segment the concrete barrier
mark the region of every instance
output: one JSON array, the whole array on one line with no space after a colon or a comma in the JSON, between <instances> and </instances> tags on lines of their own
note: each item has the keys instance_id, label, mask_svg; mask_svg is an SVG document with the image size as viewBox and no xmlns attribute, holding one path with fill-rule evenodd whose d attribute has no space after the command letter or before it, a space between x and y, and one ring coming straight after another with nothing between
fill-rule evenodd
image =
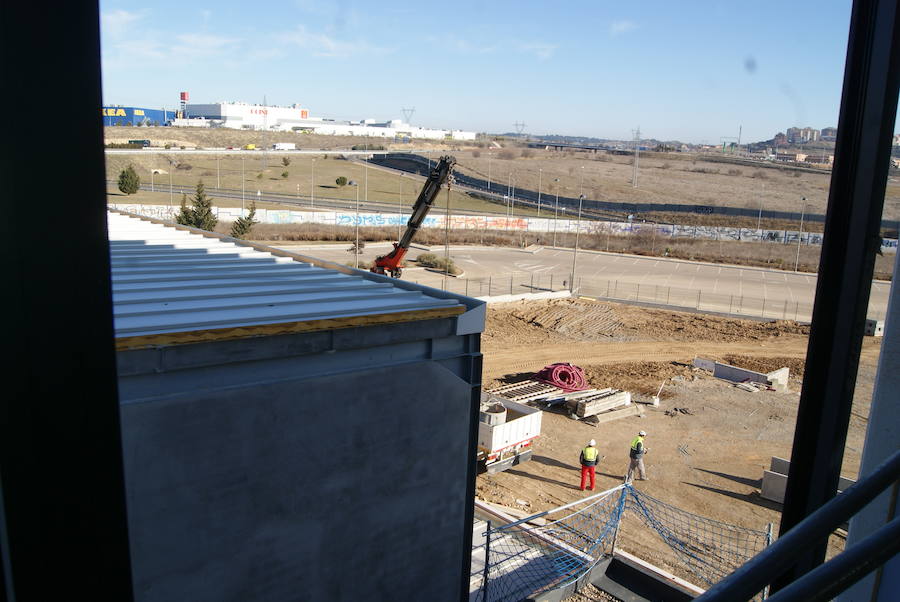
<instances>
[{"instance_id":1,"label":"concrete barrier","mask_svg":"<svg viewBox=\"0 0 900 602\"><path fill-rule=\"evenodd\" d=\"M523 300L538 300L568 298L571 297L571 293L568 290L564 291L560 291L536 293L528 293L508 295L486 296L476 298L489 304L511 302Z\"/></svg>"},{"instance_id":2,"label":"concrete barrier","mask_svg":"<svg viewBox=\"0 0 900 602\"><path fill-rule=\"evenodd\" d=\"M771 470L764 470L763 475L760 495L765 499L783 504L790 467L790 461L779 457L772 457L770 465ZM844 477L840 477L838 485L838 494L853 485L857 481Z\"/></svg>"}]
</instances>

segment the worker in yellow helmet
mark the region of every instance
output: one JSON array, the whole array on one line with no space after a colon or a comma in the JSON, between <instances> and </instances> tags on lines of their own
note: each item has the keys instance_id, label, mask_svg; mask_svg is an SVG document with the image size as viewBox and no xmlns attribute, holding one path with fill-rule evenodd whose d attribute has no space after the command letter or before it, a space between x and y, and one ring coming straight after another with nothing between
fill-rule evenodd
<instances>
[{"instance_id":1,"label":"worker in yellow helmet","mask_svg":"<svg viewBox=\"0 0 900 602\"><path fill-rule=\"evenodd\" d=\"M637 470L639 476L639 480L647 480L643 461L643 457L648 451L644 444L644 439L646 436L646 432L642 430L638 434L631 442L629 467L625 479L626 483L631 482L634 471Z\"/></svg>"},{"instance_id":2,"label":"worker in yellow helmet","mask_svg":"<svg viewBox=\"0 0 900 602\"><path fill-rule=\"evenodd\" d=\"M586 447L582 449L580 456L581 470L581 490L583 491L589 478L590 485L589 490L595 490L595 468L600 459L599 453L597 449L595 440L591 439L588 443Z\"/></svg>"}]
</instances>

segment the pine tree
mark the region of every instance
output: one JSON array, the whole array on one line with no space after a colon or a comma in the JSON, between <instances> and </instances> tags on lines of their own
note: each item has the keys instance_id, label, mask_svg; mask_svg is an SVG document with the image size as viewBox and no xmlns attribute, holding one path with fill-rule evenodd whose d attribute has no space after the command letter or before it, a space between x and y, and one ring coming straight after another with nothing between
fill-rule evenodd
<instances>
[{"instance_id":1,"label":"pine tree","mask_svg":"<svg viewBox=\"0 0 900 602\"><path fill-rule=\"evenodd\" d=\"M213 231L218 221L214 215L212 209L212 199L205 194L205 190L202 181L198 181L195 193L191 200L191 208L187 208L187 202L186 195L183 195L180 214L175 218L177 223L208 231Z\"/></svg>"},{"instance_id":2,"label":"pine tree","mask_svg":"<svg viewBox=\"0 0 900 602\"><path fill-rule=\"evenodd\" d=\"M187 198L186 194L182 194L182 196L179 213L176 215L175 219L176 223L183 225L192 225L192 217L191 210L187 206Z\"/></svg>"},{"instance_id":3,"label":"pine tree","mask_svg":"<svg viewBox=\"0 0 900 602\"><path fill-rule=\"evenodd\" d=\"M118 179L118 187L121 192L127 195L135 194L140 189L140 178L132 165L128 165L125 169L120 172Z\"/></svg>"},{"instance_id":4,"label":"pine tree","mask_svg":"<svg viewBox=\"0 0 900 602\"><path fill-rule=\"evenodd\" d=\"M240 217L233 223L230 233L230 236L234 238L244 239L248 236L254 224L260 223L254 219L256 210L255 203L252 203L248 215Z\"/></svg>"}]
</instances>

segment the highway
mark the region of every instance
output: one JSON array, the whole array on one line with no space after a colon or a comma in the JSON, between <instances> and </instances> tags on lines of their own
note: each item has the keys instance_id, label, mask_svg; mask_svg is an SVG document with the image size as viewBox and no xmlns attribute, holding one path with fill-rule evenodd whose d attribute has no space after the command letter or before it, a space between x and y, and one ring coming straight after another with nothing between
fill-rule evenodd
<instances>
[{"instance_id":1,"label":"highway","mask_svg":"<svg viewBox=\"0 0 900 602\"><path fill-rule=\"evenodd\" d=\"M577 261L576 292L581 295L755 317L810 320L817 275L786 271L597 252L579 251ZM403 279L472 296L500 295L568 289L571 280L573 253L571 249L550 248L520 249L488 247L450 246L450 257L466 273L460 278L446 278L441 274L419 268L405 270ZM348 250L349 243L337 245L280 246L286 250L344 264L354 261ZM891 283L876 281L872 286L869 318L884 319ZM360 261L369 261L391 249L389 244L367 244ZM426 249L417 247L410 250L408 257L413 258ZM429 250L443 257L444 247L438 246Z\"/></svg>"}]
</instances>

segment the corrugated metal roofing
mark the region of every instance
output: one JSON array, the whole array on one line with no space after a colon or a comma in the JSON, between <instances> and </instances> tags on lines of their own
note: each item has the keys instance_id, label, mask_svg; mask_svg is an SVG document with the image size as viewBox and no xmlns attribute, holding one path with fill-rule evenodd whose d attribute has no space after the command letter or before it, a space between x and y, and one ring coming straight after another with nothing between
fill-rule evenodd
<instances>
[{"instance_id":1,"label":"corrugated metal roofing","mask_svg":"<svg viewBox=\"0 0 900 602\"><path fill-rule=\"evenodd\" d=\"M387 282L316 266L237 244L110 211L108 215L115 327L117 338L249 327L444 309L461 314L466 308L459 300L429 296L425 290L408 290Z\"/></svg>"}]
</instances>

